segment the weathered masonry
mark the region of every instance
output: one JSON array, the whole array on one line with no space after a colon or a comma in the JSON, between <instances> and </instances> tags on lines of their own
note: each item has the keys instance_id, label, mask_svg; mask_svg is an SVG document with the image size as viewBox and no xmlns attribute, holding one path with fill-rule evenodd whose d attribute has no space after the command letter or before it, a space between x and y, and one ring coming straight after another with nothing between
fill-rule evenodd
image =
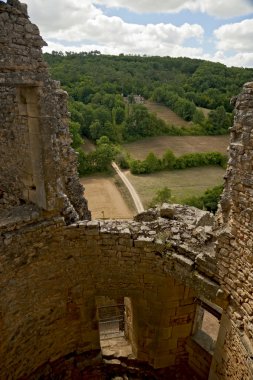
<instances>
[{"instance_id":1,"label":"weathered masonry","mask_svg":"<svg viewBox=\"0 0 253 380\"><path fill-rule=\"evenodd\" d=\"M124 328L133 351L133 362L146 362L161 378L188 378L218 380L253 379L253 277L252 273L253 217L253 83L247 83L235 102L235 121L231 132L230 155L221 205L216 219L210 214L190 207L168 205L139 214L133 221L91 221L83 190L78 180L75 154L70 146L71 139L68 130L67 95L49 75L40 50L44 44L37 27L29 21L25 5L16 0L8 0L7 4L0 1L0 28L5 31L0 38L0 220L0 379L75 379L80 378L103 379L103 372L87 375L88 370L105 367L100 349L98 308L96 302L97 297L123 300L127 314ZM214 320L218 336L214 336Z\"/></svg>"}]
</instances>

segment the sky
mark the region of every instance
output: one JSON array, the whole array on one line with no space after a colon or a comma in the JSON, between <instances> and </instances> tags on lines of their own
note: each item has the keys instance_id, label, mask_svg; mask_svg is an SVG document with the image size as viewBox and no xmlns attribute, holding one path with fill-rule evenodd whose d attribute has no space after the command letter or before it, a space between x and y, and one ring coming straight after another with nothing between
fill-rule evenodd
<instances>
[{"instance_id":1,"label":"sky","mask_svg":"<svg viewBox=\"0 0 253 380\"><path fill-rule=\"evenodd\" d=\"M48 45L43 51L72 51L76 52L97 50L105 54L126 54L170 56L175 57L185 56L192 58L198 58L221 62L229 66L253 67L253 0L56 0L24 0L28 5L28 11L32 22L37 24L44 39Z\"/></svg>"}]
</instances>

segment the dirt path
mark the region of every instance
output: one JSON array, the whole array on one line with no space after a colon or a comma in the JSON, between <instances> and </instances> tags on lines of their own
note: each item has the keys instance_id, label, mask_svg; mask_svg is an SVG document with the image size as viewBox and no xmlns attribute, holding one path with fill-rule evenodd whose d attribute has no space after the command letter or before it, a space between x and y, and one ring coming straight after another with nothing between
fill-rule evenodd
<instances>
[{"instance_id":1,"label":"dirt path","mask_svg":"<svg viewBox=\"0 0 253 380\"><path fill-rule=\"evenodd\" d=\"M88 201L88 206L91 211L93 219L109 218L116 219L125 219L132 218L134 214L129 208L126 203L117 187L114 182L113 178L105 176L97 175L85 177L80 179L80 181L85 188L85 196Z\"/></svg>"},{"instance_id":2,"label":"dirt path","mask_svg":"<svg viewBox=\"0 0 253 380\"><path fill-rule=\"evenodd\" d=\"M140 199L140 198L135 189L132 185L131 183L125 175L119 168L117 164L114 162L113 161L112 166L120 177L129 191L129 193L130 193L136 208L137 212L139 213L144 211L144 208Z\"/></svg>"}]
</instances>

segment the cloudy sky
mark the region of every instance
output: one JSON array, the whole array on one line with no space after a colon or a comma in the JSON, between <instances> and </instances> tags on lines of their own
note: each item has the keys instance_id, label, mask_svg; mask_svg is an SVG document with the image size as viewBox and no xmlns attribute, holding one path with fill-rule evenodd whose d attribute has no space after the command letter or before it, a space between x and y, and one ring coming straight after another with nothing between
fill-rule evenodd
<instances>
[{"instance_id":1,"label":"cloudy sky","mask_svg":"<svg viewBox=\"0 0 253 380\"><path fill-rule=\"evenodd\" d=\"M48 44L44 51L60 50L65 51L90 51L95 49L107 54L117 54L121 53L130 54L170 56L176 57L181 56L194 57L223 62L228 65L249 67L253 67L253 0L60 0L56 1L48 0L24 0L28 5L28 10L32 21L39 26L41 33Z\"/></svg>"}]
</instances>

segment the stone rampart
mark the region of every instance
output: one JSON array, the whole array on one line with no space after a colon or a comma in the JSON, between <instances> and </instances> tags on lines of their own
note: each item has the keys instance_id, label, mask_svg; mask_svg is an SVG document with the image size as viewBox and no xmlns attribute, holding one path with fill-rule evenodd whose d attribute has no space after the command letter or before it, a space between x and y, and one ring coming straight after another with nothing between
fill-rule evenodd
<instances>
[{"instance_id":1,"label":"stone rampart","mask_svg":"<svg viewBox=\"0 0 253 380\"><path fill-rule=\"evenodd\" d=\"M67 95L60 87L58 82L51 80L48 73L47 67L42 57L41 47L46 44L40 36L38 27L30 22L26 10L26 6L21 4L17 1L9 0L6 4L0 1L0 27L4 32L0 40L0 101L1 107L0 112L1 122L0 141L1 145L0 158L0 207L5 208L9 206L32 202L38 205L42 209L51 213L63 213L69 222L78 220L78 213L81 218L91 218L86 202L82 195L83 191L78 179L76 167L76 156L70 145L71 140L68 128L68 114L66 101Z\"/></svg>"},{"instance_id":2,"label":"stone rampart","mask_svg":"<svg viewBox=\"0 0 253 380\"><path fill-rule=\"evenodd\" d=\"M225 189L221 201L221 208L217 222L219 226L217 233L217 261L218 275L222 287L230 296L230 304L227 310L227 316L223 321L219 353L215 359L218 370L216 375L213 375L212 379L236 379L241 378L239 374L239 367L247 380L253 378L252 346L253 332L253 278L252 274L253 230L253 181L252 172L253 166L252 162L253 154L253 82L245 84L242 92L235 100L235 113L234 124L231 130L231 136L229 149L230 157L225 178ZM230 362L235 360L240 364L236 373L236 365Z\"/></svg>"},{"instance_id":3,"label":"stone rampart","mask_svg":"<svg viewBox=\"0 0 253 380\"><path fill-rule=\"evenodd\" d=\"M101 361L96 297L127 298L127 306L131 321L128 325L128 334L135 358L150 364L154 368L169 368L174 375L193 372L196 378L207 379L211 362L210 380L234 379L252 379L253 336L252 317L253 300L252 295L252 171L253 144L252 140L253 84L248 82L236 102L235 122L231 132L230 156L220 210L213 230L213 215L190 207L165 205L161 208L149 210L137 216L134 221L89 221L90 216L77 173L75 152L70 148L71 139L68 129L67 94L61 90L59 84L51 79L42 58L41 48L44 44L37 27L29 21L25 5L16 0L8 0L6 4L0 1L0 28L6 32L0 38L0 115L1 119L0 142L0 379L33 379L57 376L66 379L76 378L74 373L67 369L70 362L82 369L82 365L91 365ZM219 316L218 306L223 308L217 344L213 353L193 339L198 311L201 306ZM56 367L56 373L49 372Z\"/></svg>"},{"instance_id":4,"label":"stone rampart","mask_svg":"<svg viewBox=\"0 0 253 380\"><path fill-rule=\"evenodd\" d=\"M2 379L8 376L15 378L27 375L48 361L53 361L70 353L79 353L100 348L95 300L95 296L108 296L112 298L129 297L132 303L134 332L132 342L134 353L138 359L146 361L156 368L188 364L187 339L192 332L196 306L196 298L201 296L225 306L225 297L219 293L219 286L210 270L205 270L203 250L212 234L210 225L207 232L199 224L205 214L194 209L175 205L173 219L167 219L156 214L151 222L83 221L66 226L63 218L40 219L39 213L33 212L33 219L27 221L21 220L22 210L18 209L19 220L12 218L7 227L6 221L2 227L1 254L1 285L0 289L2 338L1 355L3 366L1 370ZM165 206L159 213L163 215L168 213L169 206ZM188 224L184 223L188 216Z\"/></svg>"}]
</instances>

